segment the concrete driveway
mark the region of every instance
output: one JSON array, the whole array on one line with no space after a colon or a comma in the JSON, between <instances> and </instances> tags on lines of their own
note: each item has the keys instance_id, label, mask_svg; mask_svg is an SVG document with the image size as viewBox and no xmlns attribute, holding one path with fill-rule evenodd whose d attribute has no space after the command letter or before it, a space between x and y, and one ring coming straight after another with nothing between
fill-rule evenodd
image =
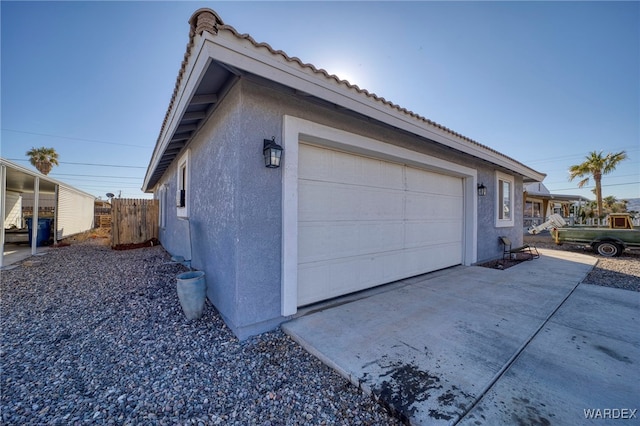
<instances>
[{"instance_id":1,"label":"concrete driveway","mask_svg":"<svg viewBox=\"0 0 640 426\"><path fill-rule=\"evenodd\" d=\"M640 403L640 383L637 379L640 371L640 293L602 287L579 284L597 262L593 257L561 251L541 250L541 258L502 271L479 267L458 267L410 279L314 309L283 325L284 331L324 362L378 399L412 424L512 425L584 424L591 415L601 424L627 417L638 423Z\"/></svg>"}]
</instances>

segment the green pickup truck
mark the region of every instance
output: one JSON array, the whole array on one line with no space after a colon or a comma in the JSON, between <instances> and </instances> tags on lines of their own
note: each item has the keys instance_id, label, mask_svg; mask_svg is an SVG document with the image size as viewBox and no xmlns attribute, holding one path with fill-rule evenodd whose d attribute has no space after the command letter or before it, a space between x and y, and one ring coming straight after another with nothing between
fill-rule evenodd
<instances>
[{"instance_id":1,"label":"green pickup truck","mask_svg":"<svg viewBox=\"0 0 640 426\"><path fill-rule=\"evenodd\" d=\"M562 219L554 218L535 228L530 229L529 233L535 234L544 229L550 229L551 234L554 239L555 243L560 245L566 242L575 243L580 243L591 246L595 252L603 256L610 257L619 256L628 248L633 248L640 249L640 229L634 229L631 215L628 213L617 213L608 215L608 227L596 227L574 226L568 227Z\"/></svg>"}]
</instances>

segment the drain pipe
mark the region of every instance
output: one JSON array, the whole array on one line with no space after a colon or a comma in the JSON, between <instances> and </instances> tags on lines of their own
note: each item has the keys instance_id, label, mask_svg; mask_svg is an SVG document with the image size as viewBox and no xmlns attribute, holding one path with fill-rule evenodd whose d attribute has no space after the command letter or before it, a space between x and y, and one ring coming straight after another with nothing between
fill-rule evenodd
<instances>
[{"instance_id":1,"label":"drain pipe","mask_svg":"<svg viewBox=\"0 0 640 426\"><path fill-rule=\"evenodd\" d=\"M542 324L538 327L516 352L498 372L488 385L481 391L480 395L470 407L466 410L464 412L454 424L454 426L464 419L468 413L472 411L497 382L520 356L525 349L546 325L549 321L575 291L582 281L579 281L562 301L558 305L545 319Z\"/></svg>"}]
</instances>

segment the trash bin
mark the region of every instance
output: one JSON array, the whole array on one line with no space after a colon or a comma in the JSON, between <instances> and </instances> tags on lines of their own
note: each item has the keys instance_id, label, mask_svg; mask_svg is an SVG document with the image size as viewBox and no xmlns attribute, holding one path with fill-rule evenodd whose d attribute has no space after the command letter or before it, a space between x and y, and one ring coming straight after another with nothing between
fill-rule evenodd
<instances>
[{"instance_id":1,"label":"trash bin","mask_svg":"<svg viewBox=\"0 0 640 426\"><path fill-rule=\"evenodd\" d=\"M51 227L52 219L42 218L38 220L38 232L36 244L38 246L42 246L48 243L50 239L51 231ZM28 229L29 241L29 245L31 245L33 236L32 231L32 226L33 218L26 218L27 225Z\"/></svg>"}]
</instances>

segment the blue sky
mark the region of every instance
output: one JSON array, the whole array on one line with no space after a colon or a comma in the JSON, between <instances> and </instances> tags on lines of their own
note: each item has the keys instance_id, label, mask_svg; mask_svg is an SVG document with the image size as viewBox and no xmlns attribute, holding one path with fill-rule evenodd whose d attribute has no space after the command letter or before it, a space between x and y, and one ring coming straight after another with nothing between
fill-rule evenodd
<instances>
[{"instance_id":1,"label":"blue sky","mask_svg":"<svg viewBox=\"0 0 640 426\"><path fill-rule=\"evenodd\" d=\"M62 162L49 175L102 198L109 191L127 197L149 197L139 190L165 114L188 40L188 18L200 7L212 7L229 26L348 80L365 89L514 158L548 175L544 182L552 192L583 195L593 199L592 186L578 190L576 182L568 182L567 167L581 162L590 151L627 151L630 158L603 180L603 193L621 198L640 198L640 2L138 2L1 2L1 156L10 159L26 160L25 152L33 146L55 147ZM26 161L15 161L30 168Z\"/></svg>"}]
</instances>

